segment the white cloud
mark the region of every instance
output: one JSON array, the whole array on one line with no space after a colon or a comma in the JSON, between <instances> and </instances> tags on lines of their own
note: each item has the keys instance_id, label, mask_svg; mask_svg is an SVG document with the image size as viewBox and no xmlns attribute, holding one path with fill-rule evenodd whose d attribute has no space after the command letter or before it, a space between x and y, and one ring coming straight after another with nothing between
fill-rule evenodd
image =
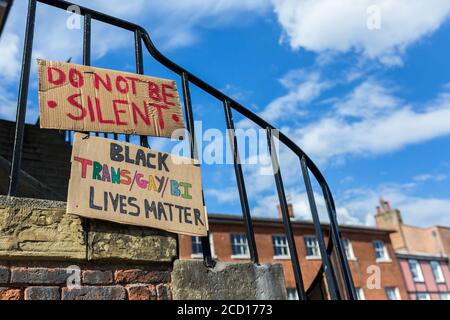
<instances>
[{"instance_id":1,"label":"white cloud","mask_svg":"<svg viewBox=\"0 0 450 320\"><path fill-rule=\"evenodd\" d=\"M450 94L446 92L439 95L437 99L415 108L406 104L390 94L388 90L370 80L360 85L349 95L342 100L335 102L333 112L299 129L290 129L290 134L298 144L314 159L322 161L341 156L352 155L360 155L381 154L398 150L408 145L419 143L450 134L450 124L447 120L450 116Z\"/></svg>"},{"instance_id":2,"label":"white cloud","mask_svg":"<svg viewBox=\"0 0 450 320\"><path fill-rule=\"evenodd\" d=\"M431 181L438 182L446 180L448 177L447 175L443 174L421 174L414 177L413 180L419 182L424 182Z\"/></svg>"},{"instance_id":3,"label":"white cloud","mask_svg":"<svg viewBox=\"0 0 450 320\"><path fill-rule=\"evenodd\" d=\"M339 201L339 205L347 210L350 215L358 219L368 225L375 225L374 217L376 208L380 196L390 201L392 207L399 208L405 223L418 226L425 227L429 226L432 221L433 224L446 225L450 225L450 216L448 213L448 207L450 204L450 199L446 198L428 197L430 198L411 195L407 188L405 189L403 185L395 184L385 184L373 189L355 189L347 190Z\"/></svg>"},{"instance_id":4,"label":"white cloud","mask_svg":"<svg viewBox=\"0 0 450 320\"><path fill-rule=\"evenodd\" d=\"M6 82L17 80L19 76L20 68L20 63L18 58L19 48L19 38L16 34L10 33L6 34L0 38L0 52L1 56L0 63L0 79Z\"/></svg>"},{"instance_id":5,"label":"white cloud","mask_svg":"<svg viewBox=\"0 0 450 320\"><path fill-rule=\"evenodd\" d=\"M346 0L337 1L333 0L272 0L279 22L284 29L284 39L295 49L302 48L319 53L325 53L329 51L345 52L352 51L360 53L369 58L377 58L382 62L389 65L402 63L401 56L405 49L418 40L437 30L448 17L450 12L450 2L446 0ZM367 19L374 17L372 12L366 10L373 5L380 11L380 30L370 30L367 26Z\"/></svg>"}]
</instances>

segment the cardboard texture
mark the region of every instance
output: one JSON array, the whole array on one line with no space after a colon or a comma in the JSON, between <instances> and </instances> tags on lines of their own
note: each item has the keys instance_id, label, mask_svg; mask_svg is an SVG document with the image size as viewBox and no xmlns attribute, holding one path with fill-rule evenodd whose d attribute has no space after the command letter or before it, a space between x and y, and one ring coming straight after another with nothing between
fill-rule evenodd
<instances>
[{"instance_id":1,"label":"cardboard texture","mask_svg":"<svg viewBox=\"0 0 450 320\"><path fill-rule=\"evenodd\" d=\"M95 137L82 133L76 133L74 137L71 172L68 195L67 213L79 215L85 217L106 220L126 224L151 227L178 233L196 236L206 236L208 228L208 223L203 204L200 167L193 160L109 139Z\"/></svg>"},{"instance_id":2,"label":"cardboard texture","mask_svg":"<svg viewBox=\"0 0 450 320\"><path fill-rule=\"evenodd\" d=\"M116 71L60 62L38 60L39 90L40 122L41 128L73 130L77 131L108 132L166 137L171 137L173 130L184 128L184 121L182 113L180 100L175 81Z\"/></svg>"}]
</instances>

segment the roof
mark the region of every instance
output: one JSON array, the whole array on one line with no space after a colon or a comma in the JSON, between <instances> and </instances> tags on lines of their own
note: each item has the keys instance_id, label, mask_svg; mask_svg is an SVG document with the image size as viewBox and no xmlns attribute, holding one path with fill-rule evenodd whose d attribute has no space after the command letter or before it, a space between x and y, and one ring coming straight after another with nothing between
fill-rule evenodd
<instances>
[{"instance_id":1,"label":"roof","mask_svg":"<svg viewBox=\"0 0 450 320\"><path fill-rule=\"evenodd\" d=\"M395 232L395 230L386 229L382 229L374 227L359 225L353 225L339 224L340 231L348 232L363 232L367 233L388 234ZM230 214L226 214L208 213L208 220L210 223L229 224L236 224L240 225L243 224L243 220L242 216ZM282 221L276 218L258 217L252 217L252 221L254 225L261 226L271 226L282 227L283 225ZM291 223L292 227L314 227L313 222L308 220L295 220L291 219ZM322 223L321 225L326 228L328 228L330 224L328 223Z\"/></svg>"},{"instance_id":2,"label":"roof","mask_svg":"<svg viewBox=\"0 0 450 320\"><path fill-rule=\"evenodd\" d=\"M433 254L432 254L420 252L415 253L415 252L396 251L396 254L397 258L402 259L407 259L428 260L437 260L446 261L450 258L445 255Z\"/></svg>"}]
</instances>

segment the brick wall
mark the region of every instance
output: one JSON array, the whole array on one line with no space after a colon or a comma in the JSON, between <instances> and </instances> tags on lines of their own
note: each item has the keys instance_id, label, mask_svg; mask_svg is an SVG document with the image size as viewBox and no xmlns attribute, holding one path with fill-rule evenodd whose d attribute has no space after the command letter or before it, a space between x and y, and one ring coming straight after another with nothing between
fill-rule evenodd
<instances>
[{"instance_id":1,"label":"brick wall","mask_svg":"<svg viewBox=\"0 0 450 320\"><path fill-rule=\"evenodd\" d=\"M72 147L64 140L64 131L52 130L42 130L36 125L27 124L24 131L23 152L21 169L33 177L53 191L52 197L44 199L61 200L65 200L67 196L67 190L70 173L70 160ZM15 127L15 122L0 120L0 156L11 162L13 150ZM3 185L7 185L8 181L4 181L0 181ZM24 196L22 193L18 196ZM45 193L41 197L45 197ZM57 197L53 196L57 193Z\"/></svg>"},{"instance_id":2,"label":"brick wall","mask_svg":"<svg viewBox=\"0 0 450 320\"><path fill-rule=\"evenodd\" d=\"M350 266L355 286L363 289L366 300L382 300L386 299L385 287L397 287L402 299L408 299L399 265L390 241L389 231L371 228L341 227L342 237L350 240L356 258L348 261ZM286 288L295 288L295 281L291 262L289 258L280 259L275 257L272 241L272 235L284 235L284 228L280 221L259 221L253 218L253 223L258 252L261 263L278 263L283 266L286 284ZM233 221L226 219L216 218L211 214L209 220L211 236L215 258L220 261L233 262L239 261L244 262L249 260L232 258L230 237L230 233L245 233L243 222L238 218ZM305 288L310 286L322 263L321 259L311 259L306 257L306 251L304 239L304 235L315 235L312 223L302 222L294 222L292 225ZM192 241L190 236L180 235L180 259L192 259ZM383 262L377 262L373 246L374 239L384 241L390 260ZM367 283L372 274L366 270L370 265L379 267L381 278L381 288L367 288ZM326 236L325 241L329 241Z\"/></svg>"},{"instance_id":3,"label":"brick wall","mask_svg":"<svg viewBox=\"0 0 450 320\"><path fill-rule=\"evenodd\" d=\"M93 300L142 300L171 299L171 276L173 261L177 256L177 242L174 234L154 229L129 226L82 218L65 213L65 203L61 202L0 196L0 299L53 300L76 300L80 299ZM70 287L71 279L79 279L79 288Z\"/></svg>"},{"instance_id":4,"label":"brick wall","mask_svg":"<svg viewBox=\"0 0 450 320\"><path fill-rule=\"evenodd\" d=\"M171 274L169 269L165 266L154 265L150 266L110 265L86 264L77 264L50 262L31 263L8 261L0 261L0 300L124 300L164 300L171 299ZM80 287L71 287L71 279L79 279Z\"/></svg>"}]
</instances>

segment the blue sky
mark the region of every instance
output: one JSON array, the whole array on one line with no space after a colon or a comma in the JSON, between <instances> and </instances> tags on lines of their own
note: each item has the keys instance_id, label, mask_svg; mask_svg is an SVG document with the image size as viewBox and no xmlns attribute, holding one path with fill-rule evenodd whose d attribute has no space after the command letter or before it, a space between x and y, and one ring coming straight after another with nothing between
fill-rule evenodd
<instances>
[{"instance_id":1,"label":"blue sky","mask_svg":"<svg viewBox=\"0 0 450 320\"><path fill-rule=\"evenodd\" d=\"M447 59L450 54L450 3L445 0L342 0L233 0L219 1L197 0L147 1L139 0L126 2L114 1L79 1L79 3L143 25L149 32L158 48L170 58L228 94L282 130L312 157L325 176L335 197L340 222L373 224L373 215L381 195L401 211L406 223L427 226L435 224L450 225L450 174L450 64ZM17 0L0 41L0 118L14 119L27 1ZM39 5L33 57L81 62L81 29L67 29L68 13ZM93 29L93 65L113 69L133 71L134 63L132 34L94 22ZM240 206L232 165L204 165L202 172L208 212L240 213ZM253 215L276 217L277 196L271 176L261 176L257 167L246 165L244 169ZM281 147L282 171L288 195L299 218L309 219L306 199L300 178L298 160ZM192 87L195 118L203 121L201 129L216 128L223 131L225 127L221 104ZM27 121L34 122L38 117L36 67L31 82ZM145 58L145 74L179 80L176 75L158 65L148 54ZM151 147L170 151L175 142L159 138L150 138ZM235 114L237 124L241 129L252 126ZM319 210L323 211L323 204L318 197ZM204 148L211 142L203 141Z\"/></svg>"}]
</instances>

